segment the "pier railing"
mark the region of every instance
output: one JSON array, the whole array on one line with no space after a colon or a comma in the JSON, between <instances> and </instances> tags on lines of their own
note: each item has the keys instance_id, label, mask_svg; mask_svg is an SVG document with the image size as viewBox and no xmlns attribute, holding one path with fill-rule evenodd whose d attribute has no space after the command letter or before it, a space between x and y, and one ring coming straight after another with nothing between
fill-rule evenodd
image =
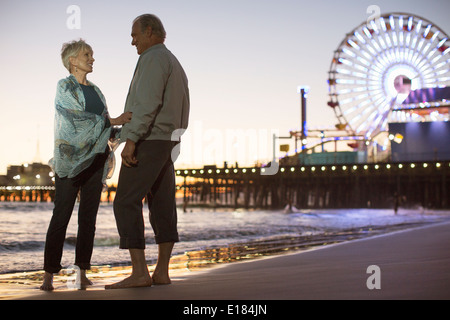
<instances>
[{"instance_id":1,"label":"pier railing","mask_svg":"<svg viewBox=\"0 0 450 320\"><path fill-rule=\"evenodd\" d=\"M9 185L5 186L0 186L0 200L5 201L48 201L53 199L55 189L54 185L25 186L21 185Z\"/></svg>"},{"instance_id":2,"label":"pier railing","mask_svg":"<svg viewBox=\"0 0 450 320\"><path fill-rule=\"evenodd\" d=\"M194 205L239 207L250 208L282 208L286 206L300 208L350 208L355 207L386 208L393 207L397 200L403 206L411 206L437 208L449 208L450 161L438 162L400 162L332 165L310 165L280 166L274 175L263 174L268 168L255 167L237 168L225 168L209 167L193 169L180 169L176 171L178 177L183 180L178 186L185 206Z\"/></svg>"},{"instance_id":3,"label":"pier railing","mask_svg":"<svg viewBox=\"0 0 450 320\"><path fill-rule=\"evenodd\" d=\"M449 209L450 169L450 161L429 161L425 162L402 162L326 165L281 165L274 170L267 167L221 168L214 166L206 166L202 168L176 170L177 180L177 195L186 209L190 206L226 207L239 208L361 208L392 208L395 203L405 207L421 207L441 209ZM29 186L10 185L12 186L0 186L0 201L53 201L55 189L53 185ZM110 187L107 200L113 200L114 187Z\"/></svg>"}]
</instances>

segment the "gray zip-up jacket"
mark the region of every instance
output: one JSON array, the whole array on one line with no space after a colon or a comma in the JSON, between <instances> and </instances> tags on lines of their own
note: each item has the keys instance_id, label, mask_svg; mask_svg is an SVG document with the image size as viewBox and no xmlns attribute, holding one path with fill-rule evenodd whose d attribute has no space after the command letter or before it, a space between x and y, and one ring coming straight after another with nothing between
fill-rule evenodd
<instances>
[{"instance_id":1,"label":"gray zip-up jacket","mask_svg":"<svg viewBox=\"0 0 450 320\"><path fill-rule=\"evenodd\" d=\"M129 90L125 105L125 112L129 111L133 113L131 122L123 125L120 139L124 142L129 139L135 142L142 140L174 140L179 141L180 134L178 129L186 129L188 125L189 107L189 97L188 80L181 65L173 54L168 50L164 44L158 44L149 48L140 55Z\"/></svg>"}]
</instances>

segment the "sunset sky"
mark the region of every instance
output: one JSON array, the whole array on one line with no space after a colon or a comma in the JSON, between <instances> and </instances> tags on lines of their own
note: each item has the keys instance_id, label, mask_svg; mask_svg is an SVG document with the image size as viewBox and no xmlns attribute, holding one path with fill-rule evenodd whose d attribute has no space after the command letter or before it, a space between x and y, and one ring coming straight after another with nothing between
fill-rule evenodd
<instances>
[{"instance_id":1,"label":"sunset sky","mask_svg":"<svg viewBox=\"0 0 450 320\"><path fill-rule=\"evenodd\" d=\"M308 126L334 126L336 119L332 110L328 105L328 72L334 51L348 32L368 19L367 8L371 5L378 5L382 13L404 12L422 16L450 34L450 0L417 1L413 0L360 0L342 1L320 0L316 1L294 0L230 0L226 1L206 0L153 0L102 1L92 0L50 1L0 0L0 67L3 73L0 78L1 138L0 174L5 174L8 164L21 164L38 160L46 163L52 157L54 102L57 81L69 75L61 63L60 52L62 43L83 37L94 49L94 73L87 76L104 92L110 113L114 118L122 112L129 86L138 57L130 36L132 19L143 13L153 13L160 17L167 31L166 45L179 59L188 75L191 97L190 127L183 140L182 155L176 163L177 167L195 167L216 163L221 166L225 161L251 165L258 159L268 161L272 155L272 133L283 136L300 126L300 107L297 85L308 85L311 89L308 99ZM68 10L72 4L79 8L79 26L75 24L73 11ZM120 148L115 157L120 164ZM39 140L39 159L35 156Z\"/></svg>"}]
</instances>

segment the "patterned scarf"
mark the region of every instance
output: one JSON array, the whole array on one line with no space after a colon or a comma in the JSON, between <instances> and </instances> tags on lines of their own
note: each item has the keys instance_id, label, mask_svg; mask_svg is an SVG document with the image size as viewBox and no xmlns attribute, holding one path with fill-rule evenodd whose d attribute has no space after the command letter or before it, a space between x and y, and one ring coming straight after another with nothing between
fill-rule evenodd
<instances>
[{"instance_id":1,"label":"patterned scarf","mask_svg":"<svg viewBox=\"0 0 450 320\"><path fill-rule=\"evenodd\" d=\"M98 87L89 82L94 88L105 106L103 114L99 115L85 111L86 104L83 92L78 82L74 76L70 76L58 82L55 103L54 146L54 156L49 163L55 173L61 178L67 177L71 178L75 177L90 166L98 154L103 154L108 148L110 152L106 162L103 177L103 183L112 176L114 171L115 161L113 152L117 147L119 143L118 139L109 140L113 134L114 138L119 136L118 132L110 126L106 128L108 116L105 98Z\"/></svg>"}]
</instances>

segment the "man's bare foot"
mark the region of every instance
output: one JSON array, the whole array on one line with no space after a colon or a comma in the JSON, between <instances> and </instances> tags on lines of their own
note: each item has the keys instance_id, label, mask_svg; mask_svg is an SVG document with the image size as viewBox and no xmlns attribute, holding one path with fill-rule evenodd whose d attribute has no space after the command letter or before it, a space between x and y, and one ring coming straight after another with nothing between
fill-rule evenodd
<instances>
[{"instance_id":1,"label":"man's bare foot","mask_svg":"<svg viewBox=\"0 0 450 320\"><path fill-rule=\"evenodd\" d=\"M171 284L171 280L168 274L169 273L162 272L160 273L155 270L155 271L152 276L153 284L156 285L166 285Z\"/></svg>"},{"instance_id":2,"label":"man's bare foot","mask_svg":"<svg viewBox=\"0 0 450 320\"><path fill-rule=\"evenodd\" d=\"M169 266L171 254L174 244L174 242L166 242L158 244L158 258L152 278L155 285L167 285L172 283L169 276Z\"/></svg>"},{"instance_id":3,"label":"man's bare foot","mask_svg":"<svg viewBox=\"0 0 450 320\"><path fill-rule=\"evenodd\" d=\"M149 274L142 276L133 276L133 273L130 277L126 278L123 280L113 284L105 286L105 289L120 289L129 288L144 287L148 287L152 286L152 279Z\"/></svg>"},{"instance_id":4,"label":"man's bare foot","mask_svg":"<svg viewBox=\"0 0 450 320\"><path fill-rule=\"evenodd\" d=\"M53 274L48 272L45 272L43 280L43 284L40 286L40 290L47 291L52 291L54 290L53 283Z\"/></svg>"}]
</instances>

